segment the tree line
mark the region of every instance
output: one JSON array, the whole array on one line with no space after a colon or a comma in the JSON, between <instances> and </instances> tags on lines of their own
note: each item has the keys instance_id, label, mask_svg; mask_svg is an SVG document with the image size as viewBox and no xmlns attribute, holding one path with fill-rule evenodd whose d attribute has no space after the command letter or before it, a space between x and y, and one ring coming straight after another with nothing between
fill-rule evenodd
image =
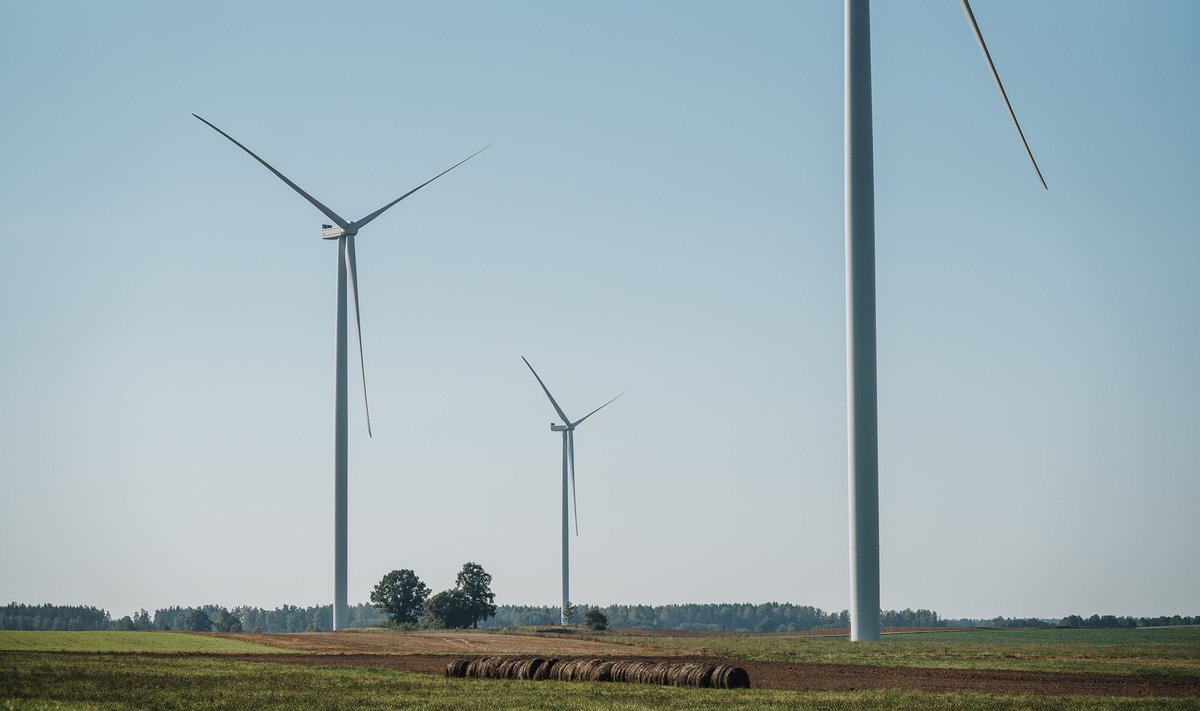
<instances>
[{"instance_id":1,"label":"tree line","mask_svg":"<svg viewBox=\"0 0 1200 711\"><path fill-rule=\"evenodd\" d=\"M79 631L120 630L138 631L159 630L188 630L187 621L190 615L202 626L201 618L194 613L201 612L211 621L211 631L284 632L324 631L332 628L332 605L305 607L286 605L270 610L249 606L228 608L218 605L204 605L196 607L174 606L155 610L152 614L143 609L134 614L114 619L109 612L92 606L30 605L12 603L0 609L0 629L21 630L75 630ZM388 619L371 605L365 603L349 606L349 627L368 627L382 625Z\"/></svg>"},{"instance_id":2,"label":"tree line","mask_svg":"<svg viewBox=\"0 0 1200 711\"><path fill-rule=\"evenodd\" d=\"M1063 626L1086 628L1126 628L1158 626L1200 625L1200 616L1182 616L1178 615L1153 617L1142 617L1136 618L1124 616L1102 615L1094 614L1086 618L1079 615L1070 615L1060 620Z\"/></svg>"},{"instance_id":3,"label":"tree line","mask_svg":"<svg viewBox=\"0 0 1200 711\"><path fill-rule=\"evenodd\" d=\"M285 605L269 610L251 606L240 606L229 609L216 605L205 605L198 607L172 607L155 611L151 629L188 630L187 619L196 609L205 613L213 624L212 631L270 632L277 633L332 630L332 605L304 607ZM348 628L362 628L381 625L387 618L369 604L363 603L348 606ZM229 630L217 622L225 619L222 613L226 613L237 621L229 620Z\"/></svg>"},{"instance_id":4,"label":"tree line","mask_svg":"<svg viewBox=\"0 0 1200 711\"><path fill-rule=\"evenodd\" d=\"M325 631L332 628L332 605L302 607L285 605L269 610L251 606L228 608L214 604L195 607L175 606L113 618L108 611L92 606L12 604L0 607L0 630L186 630L188 617L198 610L208 618L213 631L273 632ZM580 610L600 609L610 627L635 627L703 631L781 632L848 627L848 611L828 612L809 606L773 602L760 604L713 604L576 606ZM462 585L447 591L426 623L435 626L479 626L488 628L557 625L560 619L559 606L495 606L489 597L491 578L474 575ZM1070 615L1061 619L997 618L943 619L930 610L883 611L881 620L884 626L911 627L1037 627L1120 628L1185 625L1200 625L1200 616L1133 617L1109 615ZM370 627L389 623L389 614L365 603L349 607L349 627ZM416 614L418 625L426 616L425 603L438 596L426 593ZM474 616L492 606L494 616ZM472 594L478 607L471 608Z\"/></svg>"},{"instance_id":5,"label":"tree line","mask_svg":"<svg viewBox=\"0 0 1200 711\"><path fill-rule=\"evenodd\" d=\"M849 627L849 611L828 612L816 607L789 603L769 602L765 603L718 604L626 605L611 605L597 608L603 613L610 627L634 627L695 631L786 632ZM560 606L500 606L486 627L537 626L557 624L560 617ZM921 627L936 627L942 624L935 611L906 609L902 611L882 611L881 622L884 626ZM581 604L577 609L590 608Z\"/></svg>"}]
</instances>

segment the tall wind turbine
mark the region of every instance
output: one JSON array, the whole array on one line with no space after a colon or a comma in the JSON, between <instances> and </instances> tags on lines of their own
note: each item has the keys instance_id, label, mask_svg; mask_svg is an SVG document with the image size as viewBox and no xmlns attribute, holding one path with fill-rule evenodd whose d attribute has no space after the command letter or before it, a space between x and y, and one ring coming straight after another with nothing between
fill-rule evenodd
<instances>
[{"instance_id":1,"label":"tall wind turbine","mask_svg":"<svg viewBox=\"0 0 1200 711\"><path fill-rule=\"evenodd\" d=\"M561 624L565 626L570 623L567 612L569 603L569 550L567 485L568 481L568 467L572 495L571 500L575 510L576 535L578 535L577 514L577 504L575 498L575 470L573 440L573 433L577 426L622 395L618 395L578 420L572 422L555 400L549 390L528 361L522 356L523 360L536 379L564 424L551 423L550 427L551 431L562 432L562 591Z\"/></svg>"},{"instance_id":2,"label":"tall wind turbine","mask_svg":"<svg viewBox=\"0 0 1200 711\"><path fill-rule=\"evenodd\" d=\"M851 564L851 640L879 640L880 623L876 355L873 157L869 0L845 0L845 216L848 412L849 539ZM1047 187L1016 117L967 0L959 2L983 54L989 70L1042 186Z\"/></svg>"},{"instance_id":3,"label":"tall wind turbine","mask_svg":"<svg viewBox=\"0 0 1200 711\"><path fill-rule=\"evenodd\" d=\"M485 149L481 149L375 211L356 221L347 221L317 200L241 143L202 117L193 115L249 154L332 221L333 225L322 225L322 239L338 241L336 309L335 408L335 532L333 630L342 630L348 624L347 593L347 505L348 491L347 468L348 452L347 355L347 281L354 298L354 312L360 359L368 434L371 435L362 347L360 311L354 240L359 231L390 208Z\"/></svg>"}]
</instances>

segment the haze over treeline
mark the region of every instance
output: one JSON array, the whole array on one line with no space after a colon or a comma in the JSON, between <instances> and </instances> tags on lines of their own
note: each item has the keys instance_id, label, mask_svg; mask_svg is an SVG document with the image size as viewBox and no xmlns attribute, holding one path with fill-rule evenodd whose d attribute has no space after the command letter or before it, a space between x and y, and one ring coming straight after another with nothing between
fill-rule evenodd
<instances>
[{"instance_id":1,"label":"haze over treeline","mask_svg":"<svg viewBox=\"0 0 1200 711\"><path fill-rule=\"evenodd\" d=\"M0 608L0 629L33 630L183 630L189 614L199 609L213 619L227 619L226 628L215 627L215 631L274 632L328 631L332 625L331 605L307 607L284 605L270 610L249 606L227 608L217 605L160 608L151 613L146 610L114 619L108 611L96 607L43 604L29 605L15 602ZM696 631L785 632L845 628L849 623L847 611L829 612L809 606L772 602L651 605L611 605L601 608L612 627L637 627ZM1063 626L1087 628L1125 628L1200 624L1200 616L1135 617L1110 615L1071 615L1061 618L984 618L942 619L934 610L882 611L882 625L890 627L1036 627ZM479 625L488 628L555 625L560 618L559 606L498 606L496 615ZM385 625L387 617L367 603L350 606L350 628ZM579 604L577 617L592 606Z\"/></svg>"}]
</instances>

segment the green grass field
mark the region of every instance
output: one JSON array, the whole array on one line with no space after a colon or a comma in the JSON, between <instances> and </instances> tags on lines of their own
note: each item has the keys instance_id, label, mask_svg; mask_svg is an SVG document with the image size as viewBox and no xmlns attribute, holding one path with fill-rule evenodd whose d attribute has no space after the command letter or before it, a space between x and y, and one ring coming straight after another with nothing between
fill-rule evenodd
<instances>
[{"instance_id":1,"label":"green grass field","mask_svg":"<svg viewBox=\"0 0 1200 711\"><path fill-rule=\"evenodd\" d=\"M644 647L741 659L798 663L859 664L886 666L1130 674L1174 674L1200 677L1200 627L1109 630L1054 629L1034 630L972 630L885 635L880 643L850 644L843 639L736 635L672 637L612 635L594 638Z\"/></svg>"},{"instance_id":2,"label":"green grass field","mask_svg":"<svg viewBox=\"0 0 1200 711\"><path fill-rule=\"evenodd\" d=\"M1147 699L975 694L935 694L883 691L844 693L710 690L619 684L462 680L381 670L304 667L238 661L227 658L152 658L102 654L88 655L0 652L0 708L9 709L212 709L512 709L578 709L604 711L619 709L822 709L841 710L893 709L904 711L974 708L993 710L1024 709L1195 709L1198 703L1192 699Z\"/></svg>"},{"instance_id":3,"label":"green grass field","mask_svg":"<svg viewBox=\"0 0 1200 711\"><path fill-rule=\"evenodd\" d=\"M201 653L287 653L287 650L214 636L177 632L130 632L108 631L82 632L18 631L0 630L0 650L21 651L110 652Z\"/></svg>"}]
</instances>

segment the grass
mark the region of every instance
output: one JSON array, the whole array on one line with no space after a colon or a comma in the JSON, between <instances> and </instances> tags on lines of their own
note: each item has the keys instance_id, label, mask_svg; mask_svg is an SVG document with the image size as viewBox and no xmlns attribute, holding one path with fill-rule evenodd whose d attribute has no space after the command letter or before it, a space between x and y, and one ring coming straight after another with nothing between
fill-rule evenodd
<instances>
[{"instance_id":1,"label":"grass","mask_svg":"<svg viewBox=\"0 0 1200 711\"><path fill-rule=\"evenodd\" d=\"M1062 628L1026 629L982 629L893 634L885 636L885 640L949 641L983 643L1026 644L1062 644L1111 646L1131 646L1144 647L1152 645L1172 644L1200 646L1200 627L1181 626L1126 629L1084 629Z\"/></svg>"},{"instance_id":2,"label":"grass","mask_svg":"<svg viewBox=\"0 0 1200 711\"><path fill-rule=\"evenodd\" d=\"M1195 709L1195 699L1067 697L957 693L951 694L881 691L844 693L753 690L729 691L618 684L459 680L382 670L306 667L239 661L227 658L168 658L102 654L88 655L0 652L0 709L173 709L374 709L577 709L605 711L619 709L817 709L844 710L895 709L903 711L973 708L1002 710L1015 709Z\"/></svg>"},{"instance_id":3,"label":"grass","mask_svg":"<svg viewBox=\"0 0 1200 711\"><path fill-rule=\"evenodd\" d=\"M108 631L82 632L20 631L0 630L0 650L21 651L114 652L197 653L286 653L286 650L239 640L200 634L176 632L130 632Z\"/></svg>"},{"instance_id":4,"label":"grass","mask_svg":"<svg viewBox=\"0 0 1200 711\"><path fill-rule=\"evenodd\" d=\"M1045 630L974 630L885 635L879 643L849 644L844 639L727 635L676 637L609 635L589 635L585 637L678 653L685 652L739 659L801 663L850 664L928 668L992 669L1111 674L1166 674L1200 676L1200 627L1114 630L1049 629Z\"/></svg>"}]
</instances>

